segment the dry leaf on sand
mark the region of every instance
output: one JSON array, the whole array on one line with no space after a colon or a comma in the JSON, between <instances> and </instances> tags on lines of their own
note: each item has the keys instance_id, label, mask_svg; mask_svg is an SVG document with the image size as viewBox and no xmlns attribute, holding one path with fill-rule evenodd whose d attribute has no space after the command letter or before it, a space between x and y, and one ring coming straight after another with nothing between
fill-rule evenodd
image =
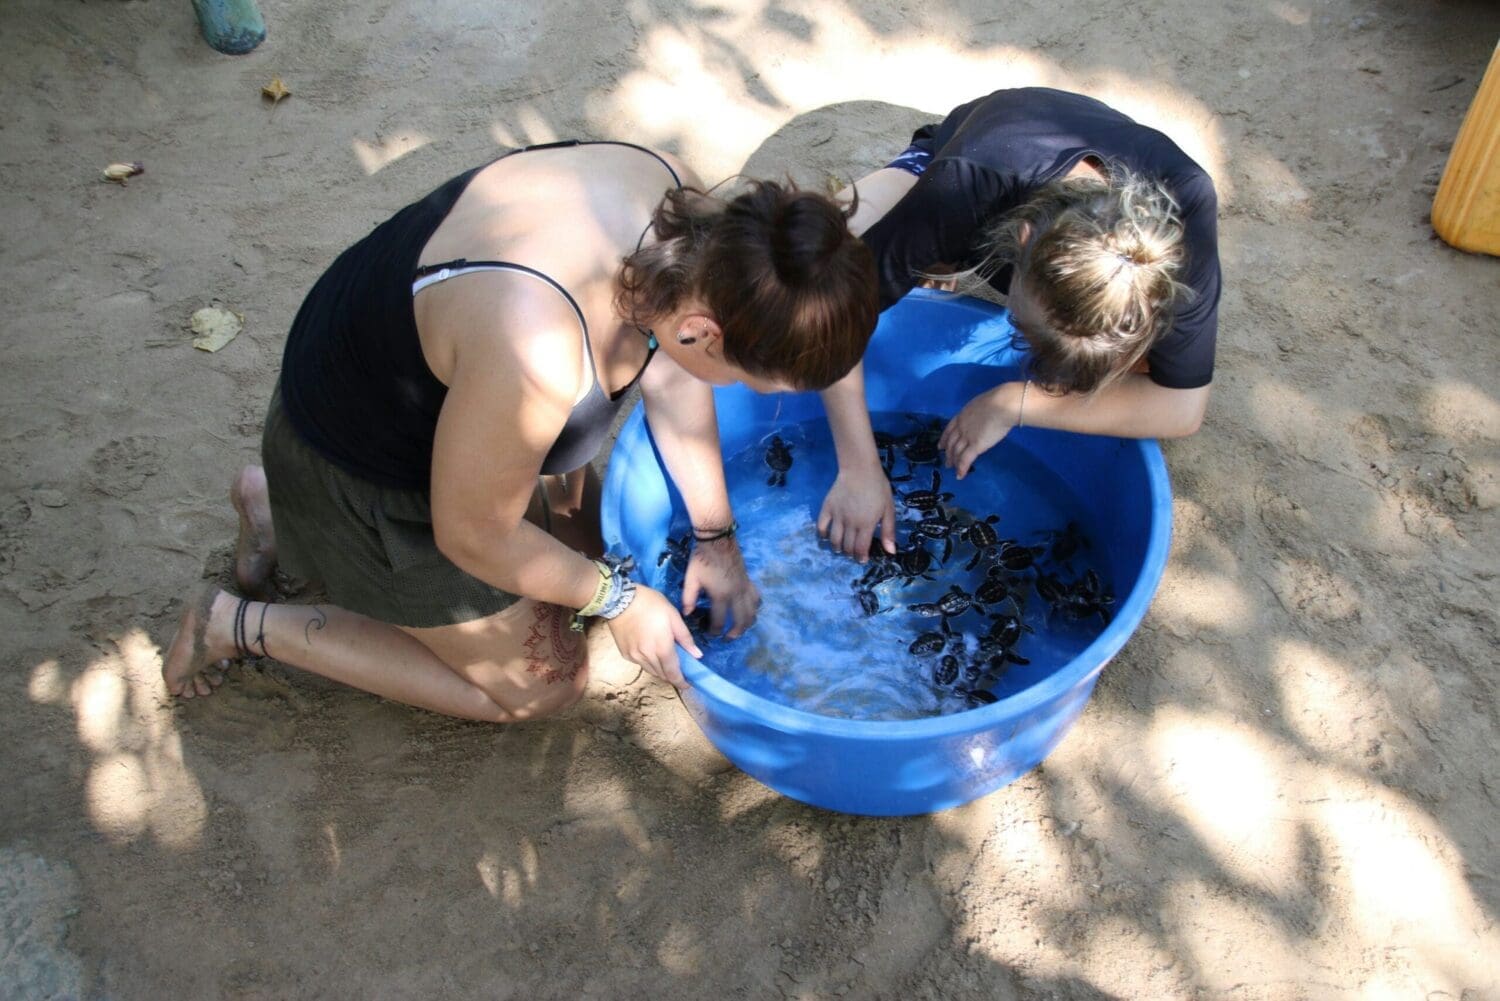
<instances>
[{"instance_id":1,"label":"dry leaf on sand","mask_svg":"<svg viewBox=\"0 0 1500 1001\"><path fill-rule=\"evenodd\" d=\"M141 174L144 170L143 163L138 162L118 162L109 164L103 171L104 179L123 185L127 183L128 178Z\"/></svg>"},{"instance_id":2,"label":"dry leaf on sand","mask_svg":"<svg viewBox=\"0 0 1500 1001\"><path fill-rule=\"evenodd\" d=\"M279 76L274 76L270 82L261 89L263 97L270 100L273 106L292 94L291 90L287 87Z\"/></svg>"},{"instance_id":3,"label":"dry leaf on sand","mask_svg":"<svg viewBox=\"0 0 1500 1001\"><path fill-rule=\"evenodd\" d=\"M193 313L191 320L191 330L198 335L192 342L192 347L209 352L216 352L233 340L244 326L244 318L242 314L217 306L203 307Z\"/></svg>"}]
</instances>

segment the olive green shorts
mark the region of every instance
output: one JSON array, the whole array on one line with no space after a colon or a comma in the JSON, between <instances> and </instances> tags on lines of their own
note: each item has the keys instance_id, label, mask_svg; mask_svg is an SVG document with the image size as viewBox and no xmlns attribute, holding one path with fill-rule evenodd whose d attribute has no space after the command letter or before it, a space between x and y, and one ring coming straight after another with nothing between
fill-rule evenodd
<instances>
[{"instance_id":1,"label":"olive green shorts","mask_svg":"<svg viewBox=\"0 0 1500 1001\"><path fill-rule=\"evenodd\" d=\"M389 624L422 628L443 626L485 618L517 602L519 597L489 585L458 568L437 549L432 526L430 499L427 492L383 487L349 474L320 455L298 435L283 411L278 385L267 412L262 443L279 563L294 574L322 584L333 604Z\"/></svg>"}]
</instances>

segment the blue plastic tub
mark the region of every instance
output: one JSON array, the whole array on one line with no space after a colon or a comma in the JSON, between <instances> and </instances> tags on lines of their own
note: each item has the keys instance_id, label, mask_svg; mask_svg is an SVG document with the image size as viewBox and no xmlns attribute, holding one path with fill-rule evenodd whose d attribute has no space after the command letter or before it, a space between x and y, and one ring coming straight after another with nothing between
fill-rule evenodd
<instances>
[{"instance_id":1,"label":"blue plastic tub","mask_svg":"<svg viewBox=\"0 0 1500 1001\"><path fill-rule=\"evenodd\" d=\"M1022 427L1009 438L1054 471L1086 502L1098 505L1112 536L1104 541L1117 598L1113 620L1082 653L1039 682L993 704L965 712L911 721L862 721L820 716L768 701L728 682L679 648L682 671L691 685L682 699L707 738L740 769L788 797L831 810L864 815L909 815L933 812L971 801L1012 781L1041 762L1080 715L1101 671L1138 626L1159 583L1170 542L1171 496L1165 464L1156 442L1087 436ZM1011 346L1012 328L1003 309L969 298L917 291L884 314L865 357L868 400L872 410L928 413L950 418L974 394L1014 375L1021 358ZM638 406L623 427L610 461L603 492L603 534L607 544L630 552L647 568L664 548L676 500ZM817 394L761 396L737 385L715 391L723 451L732 456L777 427L822 416Z\"/></svg>"}]
</instances>

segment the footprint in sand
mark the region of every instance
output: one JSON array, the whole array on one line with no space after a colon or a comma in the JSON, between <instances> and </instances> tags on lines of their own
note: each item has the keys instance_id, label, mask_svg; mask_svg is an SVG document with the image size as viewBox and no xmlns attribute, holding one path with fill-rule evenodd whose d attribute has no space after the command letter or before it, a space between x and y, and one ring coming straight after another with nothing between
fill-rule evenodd
<instances>
[{"instance_id":1,"label":"footprint in sand","mask_svg":"<svg viewBox=\"0 0 1500 1001\"><path fill-rule=\"evenodd\" d=\"M135 435L109 442L94 453L89 462L90 473L89 482L96 489L109 497L122 497L139 490L149 478L160 471L162 462L159 446L160 439L153 436Z\"/></svg>"},{"instance_id":2,"label":"footprint in sand","mask_svg":"<svg viewBox=\"0 0 1500 1001\"><path fill-rule=\"evenodd\" d=\"M14 566L16 552L19 547L23 528L32 518L32 509L26 500L14 496L0 500L0 575L8 575Z\"/></svg>"}]
</instances>

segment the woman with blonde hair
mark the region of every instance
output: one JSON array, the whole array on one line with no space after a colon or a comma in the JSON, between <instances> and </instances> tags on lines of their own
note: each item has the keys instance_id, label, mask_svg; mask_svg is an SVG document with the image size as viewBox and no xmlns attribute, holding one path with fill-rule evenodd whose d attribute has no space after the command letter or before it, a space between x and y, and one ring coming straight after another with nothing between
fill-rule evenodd
<instances>
[{"instance_id":1,"label":"woman with blonde hair","mask_svg":"<svg viewBox=\"0 0 1500 1001\"><path fill-rule=\"evenodd\" d=\"M1166 136L1087 96L1040 88L999 91L956 108L940 123L919 128L905 153L855 185L860 200L850 225L874 252L884 310L920 283L967 287L984 282L1006 298L1014 327L1028 354L1022 378L1001 384L969 401L945 428L939 443L960 478L1013 428L1026 425L1129 437L1179 437L1196 433L1205 411L1212 377L1220 282L1216 229L1216 195L1211 178ZM895 513L865 408L861 367L823 392L840 466L819 517L818 530L838 550L864 560L876 533L887 551L895 551Z\"/></svg>"}]
</instances>

